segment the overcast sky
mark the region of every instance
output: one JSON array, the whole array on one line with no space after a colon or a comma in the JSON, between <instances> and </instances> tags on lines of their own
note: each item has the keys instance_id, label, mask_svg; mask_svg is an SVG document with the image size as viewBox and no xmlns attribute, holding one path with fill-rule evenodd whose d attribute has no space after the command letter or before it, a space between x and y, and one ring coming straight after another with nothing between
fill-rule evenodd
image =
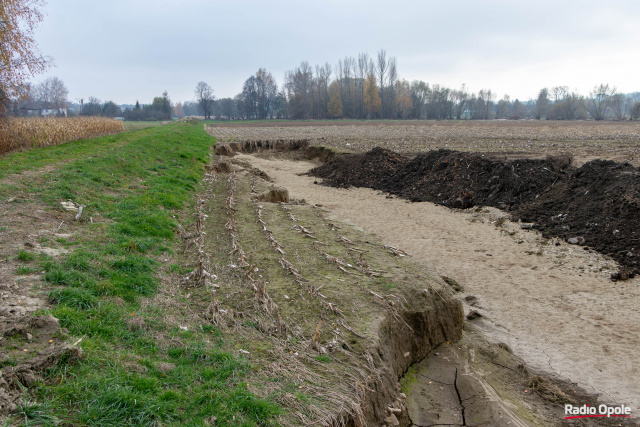
<instances>
[{"instance_id":1,"label":"overcast sky","mask_svg":"<svg viewBox=\"0 0 640 427\"><path fill-rule=\"evenodd\" d=\"M540 88L565 85L586 95L597 83L609 83L623 92L640 91L640 0L537 0L529 2L510 0L383 0L328 0L313 2L295 0L184 0L180 1L156 0L49 0L44 21L38 28L36 37L42 53L53 57L56 66L32 79L35 83L53 75L61 78L69 89L70 101L91 96L120 103L149 103L166 89L173 101L193 100L196 82L205 81L213 87L217 97L232 97L241 91L243 81L262 67L271 72L280 86L285 73L305 60L313 66L327 62L334 66L342 58L366 52L374 57L381 48L397 58L399 77L410 81L416 79L456 88L465 83L471 92L486 89L523 100L536 97Z\"/></svg>"}]
</instances>

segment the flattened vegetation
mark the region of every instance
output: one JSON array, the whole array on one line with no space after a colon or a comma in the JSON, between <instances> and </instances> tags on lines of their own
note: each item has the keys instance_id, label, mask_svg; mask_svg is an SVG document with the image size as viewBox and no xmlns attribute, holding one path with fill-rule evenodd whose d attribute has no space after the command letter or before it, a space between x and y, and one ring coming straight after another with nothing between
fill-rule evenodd
<instances>
[{"instance_id":1,"label":"flattened vegetation","mask_svg":"<svg viewBox=\"0 0 640 427\"><path fill-rule=\"evenodd\" d=\"M284 425L313 423L370 425L388 417L388 406L395 404L400 410L398 378L410 364L421 359L440 342L457 339L461 334L462 317L461 304L452 298L451 292L433 270L391 250L376 238L328 219L322 209L302 203L272 203L259 200L258 196L271 190L271 184L247 170L234 166L235 172L210 175L209 196L202 195L202 241L195 232L190 245L193 265L207 265L207 280L195 281L194 294L200 295L202 309L234 342L235 352L244 356L255 366L248 387L258 395L275 401L286 408L279 422Z\"/></svg>"}]
</instances>

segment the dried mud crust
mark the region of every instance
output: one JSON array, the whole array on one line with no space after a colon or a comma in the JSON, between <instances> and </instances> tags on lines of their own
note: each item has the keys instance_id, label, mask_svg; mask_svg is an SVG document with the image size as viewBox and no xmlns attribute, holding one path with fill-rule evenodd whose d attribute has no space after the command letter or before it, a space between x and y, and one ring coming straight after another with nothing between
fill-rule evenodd
<instances>
[{"instance_id":1,"label":"dried mud crust","mask_svg":"<svg viewBox=\"0 0 640 427\"><path fill-rule=\"evenodd\" d=\"M564 404L597 406L597 398L568 382L531 372L522 359L514 355L505 343L488 343L476 329L471 321L465 325L463 336L458 342L442 344L436 348L423 360L413 365L400 381L407 396L407 413L410 427L447 426L604 426L637 425L634 421L620 418L565 420Z\"/></svg>"},{"instance_id":2,"label":"dried mud crust","mask_svg":"<svg viewBox=\"0 0 640 427\"><path fill-rule=\"evenodd\" d=\"M359 186L380 190L415 202L428 201L454 208L468 208L476 205L497 207L509 211L514 219L532 223L547 236L561 237L572 243L588 246L612 258L620 264L621 270L612 276L613 280L629 278L640 272L640 170L629 164L595 159L577 168L571 165L571 157L567 155L540 159L499 160L483 154L438 150L419 155L412 159L385 149L377 148L366 153L341 156L310 171L311 175L324 178L326 184L337 187Z\"/></svg>"}]
</instances>

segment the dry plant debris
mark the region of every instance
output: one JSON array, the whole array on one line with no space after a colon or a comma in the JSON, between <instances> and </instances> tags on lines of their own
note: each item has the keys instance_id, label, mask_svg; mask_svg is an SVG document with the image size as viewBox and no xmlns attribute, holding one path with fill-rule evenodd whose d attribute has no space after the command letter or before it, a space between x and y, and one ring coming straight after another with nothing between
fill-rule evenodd
<instances>
[{"instance_id":1,"label":"dry plant debris","mask_svg":"<svg viewBox=\"0 0 640 427\"><path fill-rule=\"evenodd\" d=\"M415 276L402 278L382 271L381 266L405 261L390 256L380 243L366 251L359 248L365 240L358 232L326 220L318 209L310 206L260 201L258 197L271 184L235 163L231 175L211 167L210 194L201 193L203 209L209 216L195 225L196 232L184 242L197 268L200 250L212 264L205 271L215 272L217 279L209 294L200 294L205 298L202 318L228 331L236 342L236 352L257 365L249 390L261 396L273 396L287 410L280 421L280 425L370 425L389 416L387 408L394 405L400 390L396 387L398 375L413 358L421 357L432 343L459 335L462 318L460 307L445 287L423 275L419 268L411 270ZM443 325L433 329L434 338L426 341L412 337L406 314L427 309L429 323ZM430 300L422 290L425 286L442 288L446 300ZM412 358L404 358L407 346L411 346ZM392 281L395 288L392 293L385 291ZM375 302L370 291L381 297ZM198 234L204 235L201 247ZM338 270L328 269L329 264Z\"/></svg>"}]
</instances>

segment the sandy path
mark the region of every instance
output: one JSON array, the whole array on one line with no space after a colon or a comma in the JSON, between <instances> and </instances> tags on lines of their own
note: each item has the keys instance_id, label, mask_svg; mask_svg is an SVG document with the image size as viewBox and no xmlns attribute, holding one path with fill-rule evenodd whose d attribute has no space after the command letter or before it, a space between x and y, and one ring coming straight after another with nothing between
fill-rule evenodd
<instances>
[{"instance_id":1,"label":"sandy path","mask_svg":"<svg viewBox=\"0 0 640 427\"><path fill-rule=\"evenodd\" d=\"M336 189L314 184L314 178L298 175L313 167L313 163L284 160L269 160L241 154L237 158L248 161L268 174L279 185L289 189L291 197L322 205L338 217L379 236L387 243L402 248L413 256L435 266L439 273L454 278L464 285L466 294L477 296L479 305L477 309L489 320L480 323L490 339L505 342L533 368L568 379L589 391L601 393L604 401L631 406L635 417L640 414L640 280L612 283L604 273L591 273L574 267L591 259L606 263L602 258L592 254L584 255L582 247L563 245L566 265L560 266L553 256L545 254L539 257L530 253L540 248L529 241L521 242L491 224L470 221L471 213L454 211L428 203L408 203L399 199L389 199L370 189Z\"/></svg>"}]
</instances>

